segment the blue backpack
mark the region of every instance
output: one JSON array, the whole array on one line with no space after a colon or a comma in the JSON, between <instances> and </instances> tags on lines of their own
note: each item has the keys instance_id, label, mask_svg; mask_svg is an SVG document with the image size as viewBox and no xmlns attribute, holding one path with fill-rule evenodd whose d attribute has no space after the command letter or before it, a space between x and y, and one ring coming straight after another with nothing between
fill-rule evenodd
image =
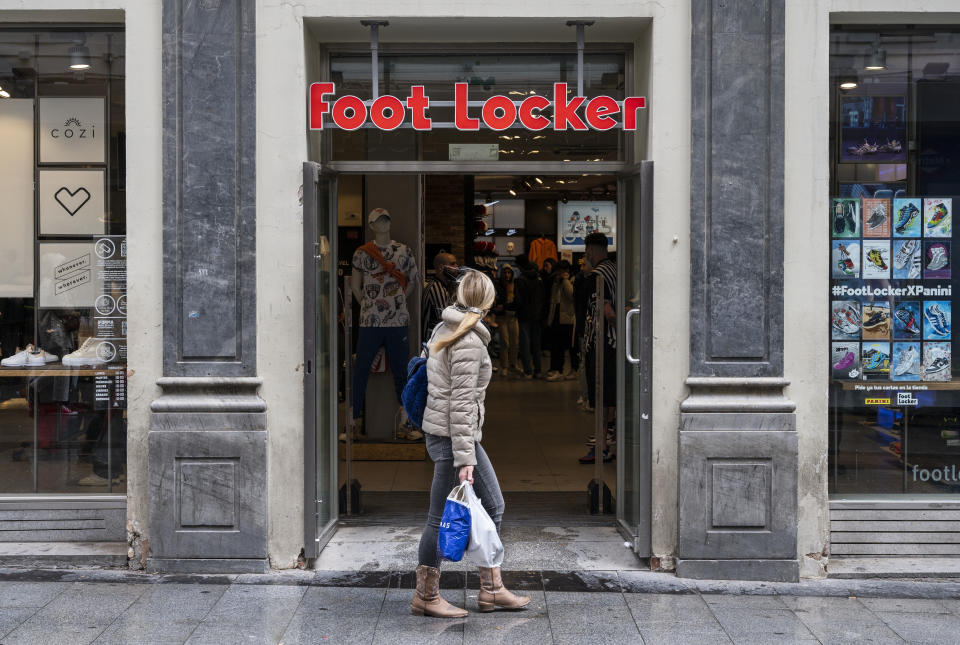
<instances>
[{"instance_id":1,"label":"blue backpack","mask_svg":"<svg viewBox=\"0 0 960 645\"><path fill-rule=\"evenodd\" d=\"M428 388L427 381L427 357L429 353L428 345L423 343L424 355L411 358L408 364L407 380L401 395L401 403L411 423L417 428L421 428L426 405Z\"/></svg>"}]
</instances>

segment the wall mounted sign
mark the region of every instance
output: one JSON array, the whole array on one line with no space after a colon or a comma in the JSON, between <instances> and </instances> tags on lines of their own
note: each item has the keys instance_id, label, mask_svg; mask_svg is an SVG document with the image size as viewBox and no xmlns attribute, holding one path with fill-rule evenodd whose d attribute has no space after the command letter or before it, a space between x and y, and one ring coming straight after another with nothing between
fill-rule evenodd
<instances>
[{"instance_id":1,"label":"wall mounted sign","mask_svg":"<svg viewBox=\"0 0 960 645\"><path fill-rule=\"evenodd\" d=\"M585 97L569 95L567 83L555 83L552 99L542 95L532 95L519 102L502 95L490 97L476 107L469 99L469 83L456 83L454 107L456 130L478 131L482 125L492 130L504 130L517 125L535 131L546 129L583 131L615 129L636 130L638 126L638 112L646 107L646 97L627 97L622 102L608 96ZM374 128L389 131L400 127L406 122L409 109L412 129L424 131L432 129L432 119L426 114L432 103L421 86L413 86L405 100L392 95L383 95L372 101L365 101L353 95L347 95L334 99L335 83L313 83L310 87L310 128L316 130L333 127L345 130L355 130L370 122ZM449 106L449 102L437 102L436 106Z\"/></svg>"},{"instance_id":2,"label":"wall mounted sign","mask_svg":"<svg viewBox=\"0 0 960 645\"><path fill-rule=\"evenodd\" d=\"M39 308L92 308L98 292L97 286L94 242L41 242L39 246Z\"/></svg>"},{"instance_id":3,"label":"wall mounted sign","mask_svg":"<svg viewBox=\"0 0 960 645\"><path fill-rule=\"evenodd\" d=\"M105 126L105 99L100 97L91 98L87 97L79 98L46 97L39 100L40 125L39 129L40 147L40 163L105 163L105 147L108 136Z\"/></svg>"},{"instance_id":4,"label":"wall mounted sign","mask_svg":"<svg viewBox=\"0 0 960 645\"><path fill-rule=\"evenodd\" d=\"M594 232L600 232L607 236L608 242L608 250L612 252L616 250L616 202L612 201L573 201L558 203L558 249L579 252L585 251L585 237Z\"/></svg>"},{"instance_id":5,"label":"wall mounted sign","mask_svg":"<svg viewBox=\"0 0 960 645\"><path fill-rule=\"evenodd\" d=\"M76 170L39 170L39 191L40 235L102 235L105 231L105 175L102 169Z\"/></svg>"},{"instance_id":6,"label":"wall mounted sign","mask_svg":"<svg viewBox=\"0 0 960 645\"><path fill-rule=\"evenodd\" d=\"M102 236L95 239L93 260L94 269L96 296L92 304L98 357L108 363L120 362L127 363L127 285L126 240L125 236ZM116 391L115 397L118 402L121 398Z\"/></svg>"}]
</instances>

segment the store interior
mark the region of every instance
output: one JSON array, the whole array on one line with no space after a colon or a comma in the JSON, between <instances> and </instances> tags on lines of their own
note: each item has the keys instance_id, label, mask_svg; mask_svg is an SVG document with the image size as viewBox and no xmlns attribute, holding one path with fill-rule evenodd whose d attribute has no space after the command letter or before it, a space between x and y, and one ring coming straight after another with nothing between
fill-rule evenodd
<instances>
[{"instance_id":1,"label":"store interior","mask_svg":"<svg viewBox=\"0 0 960 645\"><path fill-rule=\"evenodd\" d=\"M498 303L485 321L491 331L490 356L495 370L487 393L482 445L490 457L505 495L535 493L539 502L573 515L589 513L587 487L596 474L595 463L580 463L590 450L595 424L594 411L588 407L583 370L576 370L579 354L557 350L574 344L581 331L576 323L561 328L555 309L549 308L555 282L559 294L561 281L577 282L583 259L582 238L596 229L616 240L616 178L609 175L546 176L476 175L437 174L433 175L343 175L338 178L338 258L342 309L355 251L376 234L367 220L370 210L381 207L390 213L390 239L407 245L417 264L418 285L438 280L435 258L440 254L458 265L486 272L498 285ZM356 368L358 323L364 315L351 290L350 364L342 360L340 378L340 486L353 479L360 485L360 509L350 511L361 519L408 504L411 515L426 510L417 494L429 492L433 469L421 434L404 424L389 361L376 360L367 381L365 407L351 432L346 394L347 368ZM538 322L541 339L540 355L529 352L536 376L524 369L522 354L507 328L506 284L520 275L518 264L525 257L537 263L531 272L543 290ZM424 288L410 290L407 305L409 316L407 356L418 352L433 323L425 321ZM615 491L616 457L604 461L604 482ZM340 357L345 357L346 325L340 325ZM349 433L351 461L345 461ZM351 391L357 375L350 374ZM341 518L346 514L341 498ZM553 325L546 324L553 311Z\"/></svg>"}]
</instances>

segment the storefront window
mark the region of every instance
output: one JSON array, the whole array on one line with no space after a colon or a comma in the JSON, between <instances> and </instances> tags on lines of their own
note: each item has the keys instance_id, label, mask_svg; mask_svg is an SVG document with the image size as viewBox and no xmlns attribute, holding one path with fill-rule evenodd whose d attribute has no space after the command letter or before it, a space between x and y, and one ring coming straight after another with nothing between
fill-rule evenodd
<instances>
[{"instance_id":1,"label":"storefront window","mask_svg":"<svg viewBox=\"0 0 960 645\"><path fill-rule=\"evenodd\" d=\"M623 161L623 130L577 132L552 130L530 131L519 127L501 131L463 132L436 124L454 122L454 109L450 107L430 107L429 114L435 125L430 132L418 132L408 127L386 132L373 128L363 128L353 131L335 131L332 137L332 158L339 161L374 160L412 160L445 161L458 159L458 144L492 144L496 153L495 161ZM510 53L502 54L381 55L379 59L379 93L406 97L412 85L423 85L432 103L454 101L454 83L469 83L469 100L481 101L499 94L518 101L535 93L553 99L554 83L566 82L572 97L577 87L577 58L575 53L551 54ZM621 101L625 96L624 54L620 53L587 53L584 62L584 94L588 97L605 95ZM332 55L331 60L331 79L336 85L338 96L354 95L366 100L372 98L370 55ZM471 113L474 117L480 109L471 107Z\"/></svg>"},{"instance_id":2,"label":"storefront window","mask_svg":"<svg viewBox=\"0 0 960 645\"><path fill-rule=\"evenodd\" d=\"M0 229L0 427L0 493L121 493L125 491L126 433L126 276L124 140L124 36L122 30L55 29L46 30L0 29L0 136L5 150L0 160L0 190L4 205Z\"/></svg>"},{"instance_id":3,"label":"storefront window","mask_svg":"<svg viewBox=\"0 0 960 645\"><path fill-rule=\"evenodd\" d=\"M957 273L953 269L953 210L960 200L960 28L857 28L836 27L831 35L831 119L830 282L830 394L829 423L830 491L837 494L960 493L960 377L952 359L952 319Z\"/></svg>"}]
</instances>

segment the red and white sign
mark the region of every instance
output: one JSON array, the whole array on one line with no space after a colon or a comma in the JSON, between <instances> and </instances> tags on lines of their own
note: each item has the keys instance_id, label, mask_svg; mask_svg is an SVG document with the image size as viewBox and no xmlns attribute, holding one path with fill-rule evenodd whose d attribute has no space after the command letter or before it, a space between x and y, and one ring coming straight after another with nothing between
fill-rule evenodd
<instances>
[{"instance_id":1,"label":"red and white sign","mask_svg":"<svg viewBox=\"0 0 960 645\"><path fill-rule=\"evenodd\" d=\"M467 83L456 83L454 109L456 130L479 131L481 124L490 129L500 131L515 126L518 120L521 126L534 131L546 129L583 131L590 130L608 130L619 127L625 130L636 130L638 126L637 113L646 107L646 97L627 97L622 102L608 96L597 96L589 99L581 96L568 97L567 83L554 83L553 100L541 95L532 95L518 102L500 94L484 100L478 113L471 114ZM406 122L409 109L412 129L424 131L432 129L432 119L426 115L431 103L422 86L413 86L405 100L392 95L383 95L371 102L366 102L356 96L347 95L334 99L335 83L312 83L310 90L310 129L317 130L333 127L345 130L357 130L369 121L376 128L387 131L396 129ZM552 116L545 116L544 111L552 111Z\"/></svg>"}]
</instances>

